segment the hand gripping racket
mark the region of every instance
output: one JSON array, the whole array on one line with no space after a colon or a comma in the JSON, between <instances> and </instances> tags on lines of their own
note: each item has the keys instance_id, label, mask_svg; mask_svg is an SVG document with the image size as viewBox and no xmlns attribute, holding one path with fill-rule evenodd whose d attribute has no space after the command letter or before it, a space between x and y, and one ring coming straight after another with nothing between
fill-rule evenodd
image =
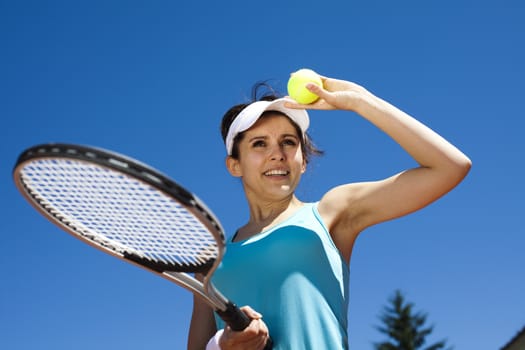
<instances>
[{"instance_id":1,"label":"hand gripping racket","mask_svg":"<svg viewBox=\"0 0 525 350\"><path fill-rule=\"evenodd\" d=\"M13 170L14 180L19 191L45 217L73 236L98 249L157 274L187 289L207 302L233 330L240 331L247 327L251 321L238 307L219 292L209 280L222 259L225 249L225 237L220 223L209 209L194 195L164 175L146 165L124 156L100 149L69 144L44 144L29 148L20 155ZM190 273L200 273L204 275L202 283L193 277ZM265 349L271 349L272 345L270 340Z\"/></svg>"}]
</instances>

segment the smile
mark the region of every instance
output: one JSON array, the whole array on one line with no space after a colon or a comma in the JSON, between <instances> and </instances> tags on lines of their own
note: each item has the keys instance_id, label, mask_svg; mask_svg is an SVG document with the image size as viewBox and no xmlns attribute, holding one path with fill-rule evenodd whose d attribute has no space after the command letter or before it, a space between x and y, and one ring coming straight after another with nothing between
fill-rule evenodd
<instances>
[{"instance_id":1,"label":"smile","mask_svg":"<svg viewBox=\"0 0 525 350\"><path fill-rule=\"evenodd\" d=\"M275 169L267 171L263 174L266 176L286 176L291 172L284 170L278 169Z\"/></svg>"}]
</instances>

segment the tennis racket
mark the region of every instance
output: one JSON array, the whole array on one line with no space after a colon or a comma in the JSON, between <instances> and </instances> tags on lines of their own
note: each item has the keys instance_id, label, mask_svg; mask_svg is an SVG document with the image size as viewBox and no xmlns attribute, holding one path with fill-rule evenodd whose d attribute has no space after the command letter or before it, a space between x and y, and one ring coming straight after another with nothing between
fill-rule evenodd
<instances>
[{"instance_id":1,"label":"tennis racket","mask_svg":"<svg viewBox=\"0 0 525 350\"><path fill-rule=\"evenodd\" d=\"M73 236L98 249L163 277L187 289L208 303L223 320L236 332L246 328L251 321L238 307L219 292L211 282L211 277L222 259L225 249L225 237L220 223L211 211L193 194L166 176L148 166L130 158L102 149L70 144L45 144L31 147L20 154L13 171L14 180L19 191L42 215ZM205 275L202 282L192 277L193 272ZM266 349L271 349L272 345L270 340Z\"/></svg>"}]
</instances>

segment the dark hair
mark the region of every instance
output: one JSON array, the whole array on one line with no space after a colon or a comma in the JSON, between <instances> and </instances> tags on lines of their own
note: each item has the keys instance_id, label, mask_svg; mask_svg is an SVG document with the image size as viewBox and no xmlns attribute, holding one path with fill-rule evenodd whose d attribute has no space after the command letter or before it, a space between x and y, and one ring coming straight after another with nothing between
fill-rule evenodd
<instances>
[{"instance_id":1,"label":"dark hair","mask_svg":"<svg viewBox=\"0 0 525 350\"><path fill-rule=\"evenodd\" d=\"M232 123L242 110L250 104L257 101L272 101L281 97L274 90L267 82L258 82L253 86L252 91L251 101L247 103L238 104L231 107L223 116L220 128L223 141L225 142L229 130ZM322 155L324 152L316 148L308 134L302 132L300 128L295 122L290 119L290 121L295 128L300 139L301 147L306 164L309 162L311 156L316 155ZM241 132L234 137L231 157L238 159L239 155L238 145L244 136L244 132ZM265 111L261 116L261 118L270 113L278 113L287 116L283 113L278 111ZM258 97L260 89L266 89L265 93Z\"/></svg>"}]
</instances>

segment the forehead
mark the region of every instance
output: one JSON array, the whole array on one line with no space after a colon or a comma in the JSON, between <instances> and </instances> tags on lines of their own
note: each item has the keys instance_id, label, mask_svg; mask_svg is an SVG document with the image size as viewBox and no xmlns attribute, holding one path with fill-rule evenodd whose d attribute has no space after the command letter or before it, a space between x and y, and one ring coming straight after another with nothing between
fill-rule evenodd
<instances>
[{"instance_id":1,"label":"forehead","mask_svg":"<svg viewBox=\"0 0 525 350\"><path fill-rule=\"evenodd\" d=\"M264 113L251 128L246 131L247 135L248 134L256 133L264 130L269 131L280 132L278 133L285 132L288 134L292 134L297 135L297 127L285 114L278 112L270 111Z\"/></svg>"}]
</instances>

